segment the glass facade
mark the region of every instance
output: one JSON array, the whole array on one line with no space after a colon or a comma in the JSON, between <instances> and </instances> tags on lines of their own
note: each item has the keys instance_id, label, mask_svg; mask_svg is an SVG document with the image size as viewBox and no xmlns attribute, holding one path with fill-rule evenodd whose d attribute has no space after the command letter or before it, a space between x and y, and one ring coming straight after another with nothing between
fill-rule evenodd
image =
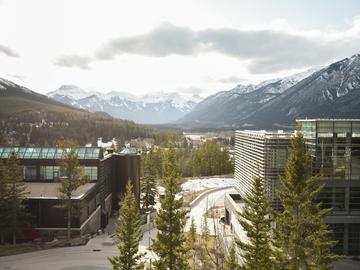
<instances>
[{"instance_id":1,"label":"glass facade","mask_svg":"<svg viewBox=\"0 0 360 270\"><path fill-rule=\"evenodd\" d=\"M360 255L360 225L359 221L360 209L360 120L342 119L313 119L309 120L299 120L307 149L311 157L312 175L319 175L325 184L325 186L318 196L317 201L322 203L322 207L327 208L333 209L327 218L333 231L333 239L339 241L334 248L337 253L348 255Z\"/></svg>"},{"instance_id":2,"label":"glass facade","mask_svg":"<svg viewBox=\"0 0 360 270\"><path fill-rule=\"evenodd\" d=\"M301 121L302 127L302 131L306 140L306 144L310 154L312 157L312 169L314 174L318 174L327 179L336 180L345 180L360 179L360 121L330 121L320 120L318 121Z\"/></svg>"},{"instance_id":3,"label":"glass facade","mask_svg":"<svg viewBox=\"0 0 360 270\"><path fill-rule=\"evenodd\" d=\"M43 180L58 180L60 177L60 166L40 166L40 179Z\"/></svg>"},{"instance_id":4,"label":"glass facade","mask_svg":"<svg viewBox=\"0 0 360 270\"><path fill-rule=\"evenodd\" d=\"M23 169L23 178L26 180L36 180L37 178L37 167L35 166L24 166Z\"/></svg>"},{"instance_id":5,"label":"glass facade","mask_svg":"<svg viewBox=\"0 0 360 270\"><path fill-rule=\"evenodd\" d=\"M89 176L91 181L95 181L98 180L98 167L96 166L86 166L84 169L85 174Z\"/></svg>"},{"instance_id":6,"label":"glass facade","mask_svg":"<svg viewBox=\"0 0 360 270\"><path fill-rule=\"evenodd\" d=\"M0 158L5 159L9 157L10 153L15 152L19 159L61 159L64 151L60 148L50 148L44 147L46 148L32 147L0 147ZM75 150L77 154L79 159L100 159L100 148L96 147L80 147Z\"/></svg>"}]
</instances>

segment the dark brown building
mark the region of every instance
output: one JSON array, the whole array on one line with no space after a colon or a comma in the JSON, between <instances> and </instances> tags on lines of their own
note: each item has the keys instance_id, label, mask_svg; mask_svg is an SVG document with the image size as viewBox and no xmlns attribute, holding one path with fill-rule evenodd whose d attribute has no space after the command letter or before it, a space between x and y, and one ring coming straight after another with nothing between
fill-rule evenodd
<instances>
[{"instance_id":1,"label":"dark brown building","mask_svg":"<svg viewBox=\"0 0 360 270\"><path fill-rule=\"evenodd\" d=\"M130 179L133 184L136 196L139 200L140 194L140 188L139 184L140 172L140 156L134 151L127 149L123 150L120 154L116 153L105 153L100 147L81 147L76 150L80 164L84 167L84 173L90 177L90 182L77 189L72 199L76 210L76 214L72 220L72 228L73 234L82 235L95 232L107 225L109 217L113 209L118 209L119 198L125 189L127 181ZM64 210L61 206L61 201L58 190L61 184L59 180L61 160L63 150L59 148L17 147L0 147L0 159L4 160L8 158L11 152L15 152L23 169L23 174L29 194L27 202L30 212L33 217L33 228L43 234L59 235L66 231L66 223Z\"/></svg>"}]
</instances>

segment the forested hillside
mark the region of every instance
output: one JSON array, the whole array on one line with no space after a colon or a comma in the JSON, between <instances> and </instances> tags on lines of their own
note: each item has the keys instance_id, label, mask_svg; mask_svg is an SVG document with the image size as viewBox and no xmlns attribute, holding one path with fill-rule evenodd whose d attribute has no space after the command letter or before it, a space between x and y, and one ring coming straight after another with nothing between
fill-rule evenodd
<instances>
[{"instance_id":1,"label":"forested hillside","mask_svg":"<svg viewBox=\"0 0 360 270\"><path fill-rule=\"evenodd\" d=\"M23 87L6 80L0 80L0 84L2 91L0 91L0 130L11 138L14 145L35 145L39 146L54 145L57 140L62 137L75 140L81 145L88 143L95 143L98 137L102 137L104 141L110 140L115 137L124 140L135 138L153 138L156 144L167 141L171 139L177 139L179 135L172 131L168 131L160 130L137 124L131 121L115 119L104 113L92 113L74 108L70 106L57 102Z\"/></svg>"}]
</instances>

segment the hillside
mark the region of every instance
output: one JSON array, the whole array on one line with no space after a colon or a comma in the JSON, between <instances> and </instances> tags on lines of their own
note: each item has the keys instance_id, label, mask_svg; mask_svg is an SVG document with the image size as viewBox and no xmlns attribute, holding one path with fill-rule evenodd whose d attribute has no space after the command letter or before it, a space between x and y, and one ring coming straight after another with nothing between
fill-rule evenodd
<instances>
[{"instance_id":1,"label":"hillside","mask_svg":"<svg viewBox=\"0 0 360 270\"><path fill-rule=\"evenodd\" d=\"M311 69L304 72L280 79L276 79L265 81L257 85L238 85L232 90L220 92L205 99L201 102L189 113L174 123L175 125L190 129L194 128L198 129L215 128L237 128L243 120L256 111L271 100L283 94L288 89L315 72L318 69Z\"/></svg>"},{"instance_id":2,"label":"hillside","mask_svg":"<svg viewBox=\"0 0 360 270\"><path fill-rule=\"evenodd\" d=\"M91 113L59 102L37 93L7 80L0 79L0 122L1 132L7 133L13 140L14 144L19 145L54 145L60 137L69 138L77 140L79 144L83 145L87 143L95 143L98 137L102 137L105 141L117 137L122 141L133 138L152 138L158 143L166 141L171 138L175 138L179 135L171 131L162 131L135 123L130 121L115 119L104 112L99 112Z\"/></svg>"}]
</instances>

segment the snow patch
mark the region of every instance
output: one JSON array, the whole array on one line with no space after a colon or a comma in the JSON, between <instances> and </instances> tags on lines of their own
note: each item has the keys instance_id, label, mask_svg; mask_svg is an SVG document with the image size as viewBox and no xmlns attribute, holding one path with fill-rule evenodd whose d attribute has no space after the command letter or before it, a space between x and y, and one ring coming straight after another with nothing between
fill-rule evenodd
<instances>
[{"instance_id":1,"label":"snow patch","mask_svg":"<svg viewBox=\"0 0 360 270\"><path fill-rule=\"evenodd\" d=\"M181 185L182 190L185 191L200 191L209 188L213 188L230 186L234 186L235 182L235 178L207 178L199 179L201 178L197 179L192 179L187 181Z\"/></svg>"}]
</instances>

